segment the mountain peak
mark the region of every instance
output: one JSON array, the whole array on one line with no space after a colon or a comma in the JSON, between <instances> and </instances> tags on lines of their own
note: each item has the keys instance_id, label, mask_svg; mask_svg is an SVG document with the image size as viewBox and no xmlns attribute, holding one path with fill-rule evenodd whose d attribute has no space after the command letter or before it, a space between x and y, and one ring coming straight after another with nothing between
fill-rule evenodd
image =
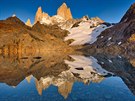
<instances>
[{"instance_id":1,"label":"mountain peak","mask_svg":"<svg viewBox=\"0 0 135 101\"><path fill-rule=\"evenodd\" d=\"M20 19L15 16L14 17L10 17L5 20L6 21L9 23L13 23L23 25L25 25Z\"/></svg>"},{"instance_id":2,"label":"mountain peak","mask_svg":"<svg viewBox=\"0 0 135 101\"><path fill-rule=\"evenodd\" d=\"M42 7L40 5L38 8L38 11L42 12Z\"/></svg>"},{"instance_id":3,"label":"mountain peak","mask_svg":"<svg viewBox=\"0 0 135 101\"><path fill-rule=\"evenodd\" d=\"M131 6L123 17L120 22L124 22L123 21L125 22L135 19L135 3L131 5Z\"/></svg>"},{"instance_id":4,"label":"mountain peak","mask_svg":"<svg viewBox=\"0 0 135 101\"><path fill-rule=\"evenodd\" d=\"M57 12L57 16L58 15L62 17L67 20L72 19L72 14L70 10L71 9L67 7L66 3L64 3L58 8Z\"/></svg>"},{"instance_id":5,"label":"mountain peak","mask_svg":"<svg viewBox=\"0 0 135 101\"><path fill-rule=\"evenodd\" d=\"M16 17L15 13L14 15L13 13L12 17Z\"/></svg>"},{"instance_id":6,"label":"mountain peak","mask_svg":"<svg viewBox=\"0 0 135 101\"><path fill-rule=\"evenodd\" d=\"M34 24L35 22L36 24L36 22L41 20L42 19L42 15L43 15L41 6L39 7L38 8L38 9L36 13L35 20Z\"/></svg>"},{"instance_id":7,"label":"mountain peak","mask_svg":"<svg viewBox=\"0 0 135 101\"><path fill-rule=\"evenodd\" d=\"M67 7L67 4L65 2L60 6L64 6Z\"/></svg>"},{"instance_id":8,"label":"mountain peak","mask_svg":"<svg viewBox=\"0 0 135 101\"><path fill-rule=\"evenodd\" d=\"M30 27L32 27L32 25L30 20L29 18L25 24Z\"/></svg>"},{"instance_id":9,"label":"mountain peak","mask_svg":"<svg viewBox=\"0 0 135 101\"><path fill-rule=\"evenodd\" d=\"M100 23L104 23L104 22L101 18L97 17L92 17L94 18L90 18L92 19L90 20L97 21Z\"/></svg>"},{"instance_id":10,"label":"mountain peak","mask_svg":"<svg viewBox=\"0 0 135 101\"><path fill-rule=\"evenodd\" d=\"M43 24L51 24L63 22L67 20L72 19L72 16L70 8L67 7L66 3L64 3L58 8L57 13L57 15L51 16L48 15L48 13L43 12L41 7L38 7L38 9L36 13L34 24L38 22L38 21Z\"/></svg>"}]
</instances>

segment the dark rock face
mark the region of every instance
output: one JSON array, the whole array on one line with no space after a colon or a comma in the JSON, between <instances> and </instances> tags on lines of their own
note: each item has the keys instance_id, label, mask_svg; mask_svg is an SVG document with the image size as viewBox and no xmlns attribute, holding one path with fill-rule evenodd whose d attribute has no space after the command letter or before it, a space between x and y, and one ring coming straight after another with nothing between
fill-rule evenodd
<instances>
[{"instance_id":1,"label":"dark rock face","mask_svg":"<svg viewBox=\"0 0 135 101\"><path fill-rule=\"evenodd\" d=\"M120 22L124 22L122 21L126 22L130 21L134 19L135 19L135 2L129 9L123 17Z\"/></svg>"},{"instance_id":2,"label":"dark rock face","mask_svg":"<svg viewBox=\"0 0 135 101\"><path fill-rule=\"evenodd\" d=\"M117 53L122 52L128 52L132 53L133 52L134 54L135 46L134 48L135 44L135 4L133 4L122 19L121 21L112 27L105 30L99 35L97 41L93 44L90 46L85 47L85 50L95 49L95 50L103 52L103 50L106 51L110 52L113 51Z\"/></svg>"},{"instance_id":3,"label":"dark rock face","mask_svg":"<svg viewBox=\"0 0 135 101\"><path fill-rule=\"evenodd\" d=\"M119 42L121 42L121 44L128 42L129 42L129 38L130 38L132 34L135 34L135 26L134 28L135 24L135 21L131 21L126 23L121 23L117 24L110 28L105 30L105 31L102 32L100 36L98 36L98 38L97 43L101 43L97 45L100 46L98 47L113 45L120 45ZM103 38L100 37L103 36Z\"/></svg>"},{"instance_id":4,"label":"dark rock face","mask_svg":"<svg viewBox=\"0 0 135 101\"><path fill-rule=\"evenodd\" d=\"M79 21L74 24L73 25L71 28L78 27L81 22L82 21Z\"/></svg>"}]
</instances>

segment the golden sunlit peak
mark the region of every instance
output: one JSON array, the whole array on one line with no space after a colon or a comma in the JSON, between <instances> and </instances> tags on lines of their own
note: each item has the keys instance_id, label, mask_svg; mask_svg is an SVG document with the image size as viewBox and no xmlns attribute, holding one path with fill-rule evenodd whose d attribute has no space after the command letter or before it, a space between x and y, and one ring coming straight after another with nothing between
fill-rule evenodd
<instances>
[{"instance_id":1,"label":"golden sunlit peak","mask_svg":"<svg viewBox=\"0 0 135 101\"><path fill-rule=\"evenodd\" d=\"M65 2L61 5L63 5L67 6L67 4Z\"/></svg>"}]
</instances>

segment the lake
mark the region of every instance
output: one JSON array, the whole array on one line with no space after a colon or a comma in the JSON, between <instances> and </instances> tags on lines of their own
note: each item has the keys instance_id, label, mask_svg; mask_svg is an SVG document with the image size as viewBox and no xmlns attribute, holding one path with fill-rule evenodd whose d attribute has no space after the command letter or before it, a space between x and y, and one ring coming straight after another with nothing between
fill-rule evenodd
<instances>
[{"instance_id":1,"label":"lake","mask_svg":"<svg viewBox=\"0 0 135 101\"><path fill-rule=\"evenodd\" d=\"M135 101L135 68L133 64L133 57L132 59L118 55L113 56L113 55L98 54L89 56L83 55L74 55L62 56L58 55L36 56L25 56L20 58L12 57L6 57L0 56L0 69L1 67L0 76L0 101L66 101L121 101Z\"/></svg>"}]
</instances>

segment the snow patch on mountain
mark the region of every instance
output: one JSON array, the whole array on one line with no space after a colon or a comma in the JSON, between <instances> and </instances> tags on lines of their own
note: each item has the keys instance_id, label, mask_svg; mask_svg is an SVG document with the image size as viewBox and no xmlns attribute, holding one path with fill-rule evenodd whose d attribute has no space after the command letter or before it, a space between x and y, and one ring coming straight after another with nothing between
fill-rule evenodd
<instances>
[{"instance_id":1,"label":"snow patch on mountain","mask_svg":"<svg viewBox=\"0 0 135 101\"><path fill-rule=\"evenodd\" d=\"M45 17L43 17L40 22L42 24L52 24L52 22L49 18Z\"/></svg>"},{"instance_id":2,"label":"snow patch on mountain","mask_svg":"<svg viewBox=\"0 0 135 101\"><path fill-rule=\"evenodd\" d=\"M89 20L87 21L83 21L78 25L80 26L69 29L70 34L66 37L65 36L65 41L70 40L68 39L73 39L74 41L69 45L79 45L90 44L94 43L97 39L97 35L98 37L101 33L101 32L110 27L112 26L107 27L107 25L103 24L98 24L98 23L97 21Z\"/></svg>"},{"instance_id":3,"label":"snow patch on mountain","mask_svg":"<svg viewBox=\"0 0 135 101\"><path fill-rule=\"evenodd\" d=\"M13 13L12 17L16 17L15 13L14 15Z\"/></svg>"},{"instance_id":4,"label":"snow patch on mountain","mask_svg":"<svg viewBox=\"0 0 135 101\"><path fill-rule=\"evenodd\" d=\"M65 22L65 19L58 15L55 15L51 17L43 17L40 22L42 24L53 25L59 23Z\"/></svg>"}]
</instances>

